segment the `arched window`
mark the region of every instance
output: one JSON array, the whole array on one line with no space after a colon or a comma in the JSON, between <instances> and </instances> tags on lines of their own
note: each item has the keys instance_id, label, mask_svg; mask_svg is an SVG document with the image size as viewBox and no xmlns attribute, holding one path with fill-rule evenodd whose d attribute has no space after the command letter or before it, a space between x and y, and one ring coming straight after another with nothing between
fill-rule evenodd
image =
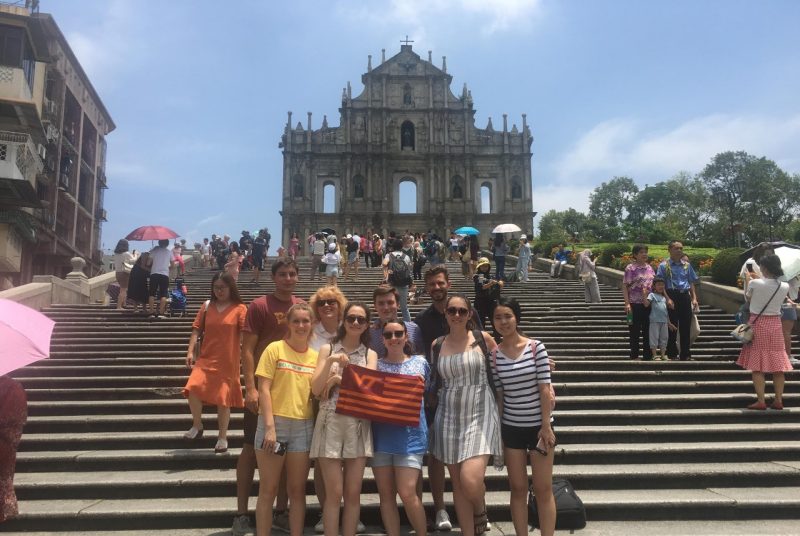
<instances>
[{"instance_id":1,"label":"arched window","mask_svg":"<svg viewBox=\"0 0 800 536\"><path fill-rule=\"evenodd\" d=\"M292 195L296 198L300 198L304 197L304 177L301 175L295 175L293 179L292 190Z\"/></svg>"},{"instance_id":2,"label":"arched window","mask_svg":"<svg viewBox=\"0 0 800 536\"><path fill-rule=\"evenodd\" d=\"M365 185L363 176L359 174L353 177L353 197L356 199L363 199L365 194L365 189L364 185Z\"/></svg>"},{"instance_id":3,"label":"arched window","mask_svg":"<svg viewBox=\"0 0 800 536\"><path fill-rule=\"evenodd\" d=\"M413 179L407 178L403 178L399 184L399 213L417 213L417 184Z\"/></svg>"},{"instance_id":4,"label":"arched window","mask_svg":"<svg viewBox=\"0 0 800 536\"><path fill-rule=\"evenodd\" d=\"M513 176L511 180L511 198L517 200L522 199L523 195L522 194L522 184L519 176Z\"/></svg>"},{"instance_id":5,"label":"arched window","mask_svg":"<svg viewBox=\"0 0 800 536\"><path fill-rule=\"evenodd\" d=\"M458 174L452 177L451 199L463 199L464 195L463 190L463 183L462 179Z\"/></svg>"},{"instance_id":6,"label":"arched window","mask_svg":"<svg viewBox=\"0 0 800 536\"><path fill-rule=\"evenodd\" d=\"M401 149L403 150L407 149L411 150L415 150L415 129L414 124L410 121L404 121L401 126Z\"/></svg>"},{"instance_id":7,"label":"arched window","mask_svg":"<svg viewBox=\"0 0 800 536\"><path fill-rule=\"evenodd\" d=\"M480 194L481 208L480 212L483 214L490 214L492 205L492 190L491 183L486 182L481 185L480 190Z\"/></svg>"},{"instance_id":8,"label":"arched window","mask_svg":"<svg viewBox=\"0 0 800 536\"><path fill-rule=\"evenodd\" d=\"M334 213L336 206L336 188L333 182L326 182L323 186L323 213Z\"/></svg>"}]
</instances>

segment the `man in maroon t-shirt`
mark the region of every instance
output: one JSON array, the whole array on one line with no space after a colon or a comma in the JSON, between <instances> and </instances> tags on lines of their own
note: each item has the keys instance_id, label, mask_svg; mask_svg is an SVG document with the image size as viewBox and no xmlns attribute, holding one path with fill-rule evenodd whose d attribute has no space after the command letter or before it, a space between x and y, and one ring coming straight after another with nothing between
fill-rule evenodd
<instances>
[{"instance_id":1,"label":"man in maroon t-shirt","mask_svg":"<svg viewBox=\"0 0 800 536\"><path fill-rule=\"evenodd\" d=\"M272 266L271 270L275 288L272 294L259 297L249 305L243 332L241 359L245 385L244 436L243 447L237 463L237 511L232 530L232 534L243 534L250 530L248 511L248 501L253 481L256 464L254 442L258 420L258 393L255 371L264 350L270 343L284 338L288 330L286 313L291 306L305 301L292 295L298 282L298 269L295 261L288 257L278 259ZM287 500L279 495L277 511L286 510Z\"/></svg>"}]
</instances>

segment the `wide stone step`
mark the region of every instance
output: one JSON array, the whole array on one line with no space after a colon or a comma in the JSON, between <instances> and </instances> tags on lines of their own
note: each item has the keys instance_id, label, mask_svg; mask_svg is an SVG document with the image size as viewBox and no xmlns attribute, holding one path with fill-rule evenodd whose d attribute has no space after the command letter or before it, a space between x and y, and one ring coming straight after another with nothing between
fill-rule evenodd
<instances>
[{"instance_id":1,"label":"wide stone step","mask_svg":"<svg viewBox=\"0 0 800 536\"><path fill-rule=\"evenodd\" d=\"M716 519L721 520L746 519L796 519L796 513L800 505L800 487L764 487L760 488L711 487L702 489L578 490L587 510L587 517L592 521L621 519L634 520ZM115 530L124 526L127 530L214 527L229 528L234 501L230 498L193 496L177 498L166 501L158 499L76 499L59 501L57 511L50 500L25 501L20 504L20 516L5 523L4 530L52 530L59 531L82 530ZM495 521L509 521L508 492L491 492L485 495L488 517ZM378 496L364 493L361 497L362 518L368 525L378 525ZM319 507L314 496L310 494L307 498L306 526L316 522ZM445 493L445 501L452 505L451 493ZM250 506L251 513L255 508L255 499L251 497Z\"/></svg>"}]
</instances>

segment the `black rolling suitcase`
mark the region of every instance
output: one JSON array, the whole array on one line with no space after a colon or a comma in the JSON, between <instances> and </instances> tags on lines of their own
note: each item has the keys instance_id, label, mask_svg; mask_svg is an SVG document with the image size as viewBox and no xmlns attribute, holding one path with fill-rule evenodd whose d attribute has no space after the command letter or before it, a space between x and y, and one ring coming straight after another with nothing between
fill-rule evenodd
<instances>
[{"instance_id":1,"label":"black rolling suitcase","mask_svg":"<svg viewBox=\"0 0 800 536\"><path fill-rule=\"evenodd\" d=\"M577 495L569 481L562 479L553 479L553 494L555 499L557 515L556 522L556 530L570 530L572 531L582 529L586 526L586 514L584 506L581 500ZM539 522L538 511L534 495L532 488L529 492L528 503L529 523L539 529Z\"/></svg>"}]
</instances>

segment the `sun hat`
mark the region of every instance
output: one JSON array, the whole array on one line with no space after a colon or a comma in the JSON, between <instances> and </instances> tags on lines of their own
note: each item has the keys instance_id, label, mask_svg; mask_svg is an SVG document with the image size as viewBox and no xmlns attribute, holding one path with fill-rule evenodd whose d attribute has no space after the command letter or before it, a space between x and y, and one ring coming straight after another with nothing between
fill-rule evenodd
<instances>
[{"instance_id":1,"label":"sun hat","mask_svg":"<svg viewBox=\"0 0 800 536\"><path fill-rule=\"evenodd\" d=\"M476 270L480 269L483 265L490 265L490 263L489 259L485 257L480 257L476 265Z\"/></svg>"}]
</instances>

